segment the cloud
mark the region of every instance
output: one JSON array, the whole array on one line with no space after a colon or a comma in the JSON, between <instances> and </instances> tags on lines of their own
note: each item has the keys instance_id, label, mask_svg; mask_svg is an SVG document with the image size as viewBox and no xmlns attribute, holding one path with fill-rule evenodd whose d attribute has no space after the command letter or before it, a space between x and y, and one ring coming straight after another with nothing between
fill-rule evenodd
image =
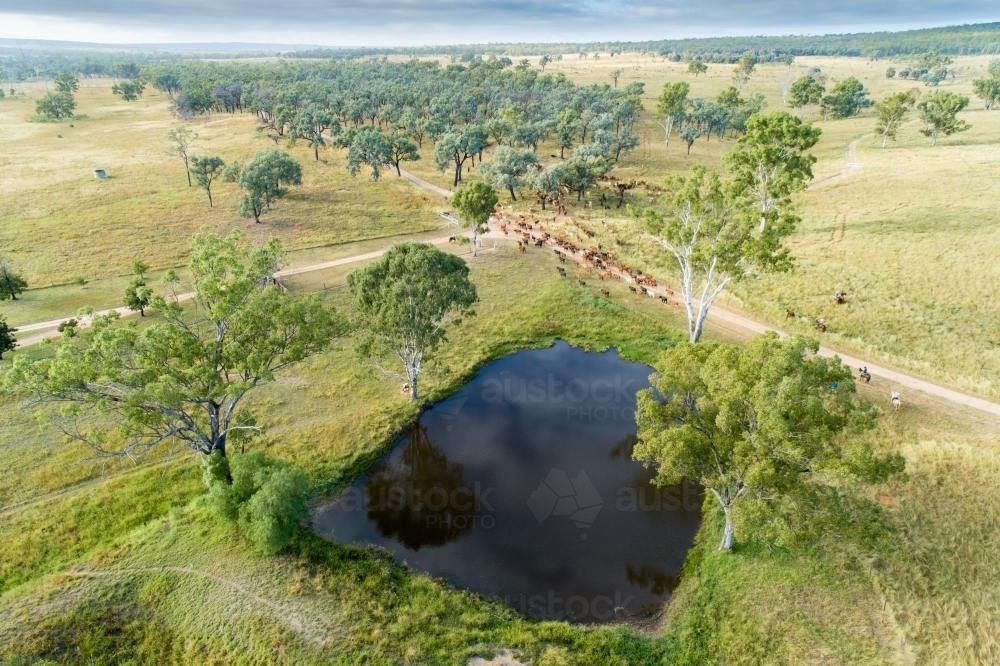
<instances>
[{"instance_id":1,"label":"cloud","mask_svg":"<svg viewBox=\"0 0 1000 666\"><path fill-rule=\"evenodd\" d=\"M996 0L969 0L960 4L937 2L844 0L828 4L797 0L704 0L697 2L674 0L592 0L580 2L565 0L433 0L357 0L353 2L246 0L0 0L0 37L64 38L73 31L81 41L99 35L138 36L140 42L166 38L170 41L261 39L271 41L331 44L403 44L646 39L755 34L822 33L852 30L883 30L990 20L1000 17Z\"/></svg>"}]
</instances>

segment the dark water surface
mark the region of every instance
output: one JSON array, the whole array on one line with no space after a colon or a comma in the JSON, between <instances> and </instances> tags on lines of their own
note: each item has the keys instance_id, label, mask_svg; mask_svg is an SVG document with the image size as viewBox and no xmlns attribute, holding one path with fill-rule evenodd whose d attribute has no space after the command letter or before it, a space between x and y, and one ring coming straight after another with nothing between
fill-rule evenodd
<instances>
[{"instance_id":1,"label":"dark water surface","mask_svg":"<svg viewBox=\"0 0 1000 666\"><path fill-rule=\"evenodd\" d=\"M383 460L359 479L336 501L318 508L313 527L323 535L344 543L371 543L386 547L413 568L446 579L455 586L495 596L533 617L594 623L651 615L667 600L700 523L701 491L693 484L659 489L649 483L653 473L630 458L635 440L635 392L648 386L649 367L624 361L614 352L588 353L560 341L550 348L517 352L486 367L457 394L429 409Z\"/></svg>"}]
</instances>

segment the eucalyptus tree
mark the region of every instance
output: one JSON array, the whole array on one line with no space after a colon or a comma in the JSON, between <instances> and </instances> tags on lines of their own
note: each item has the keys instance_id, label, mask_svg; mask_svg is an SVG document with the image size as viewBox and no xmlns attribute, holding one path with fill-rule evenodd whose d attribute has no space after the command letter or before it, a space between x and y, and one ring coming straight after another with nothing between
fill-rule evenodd
<instances>
[{"instance_id":1,"label":"eucalyptus tree","mask_svg":"<svg viewBox=\"0 0 1000 666\"><path fill-rule=\"evenodd\" d=\"M665 129L665 145L669 145L670 133L676 121L683 118L687 102L687 97L690 91L690 86L687 82L665 83L657 101L657 113L659 117L659 124Z\"/></svg>"},{"instance_id":2,"label":"eucalyptus tree","mask_svg":"<svg viewBox=\"0 0 1000 666\"><path fill-rule=\"evenodd\" d=\"M54 79L54 84L58 92L72 94L79 90L79 80L72 72L64 71L56 75Z\"/></svg>"},{"instance_id":3,"label":"eucalyptus tree","mask_svg":"<svg viewBox=\"0 0 1000 666\"><path fill-rule=\"evenodd\" d=\"M150 268L144 261L137 259L132 263L132 269L133 277L126 289L124 300L124 305L133 311L138 311L141 317L145 317L145 309L150 306L153 296L152 292L147 285L146 274Z\"/></svg>"},{"instance_id":4,"label":"eucalyptus tree","mask_svg":"<svg viewBox=\"0 0 1000 666\"><path fill-rule=\"evenodd\" d=\"M657 486L693 481L710 491L725 519L718 550L731 551L736 537L789 545L809 535L837 531L838 522L856 520L844 506L854 502L844 489L851 482L881 483L904 470L905 460L896 452L884 454L876 450L868 433L875 426L877 413L870 403L858 397L851 369L837 359L817 357L818 343L798 336L781 341L775 333L766 333L743 345L710 343L676 345L655 364L657 372L651 378L652 388L638 392L636 415L639 431L632 457L655 466Z\"/></svg>"},{"instance_id":5,"label":"eucalyptus tree","mask_svg":"<svg viewBox=\"0 0 1000 666\"><path fill-rule=\"evenodd\" d=\"M222 176L225 167L225 163L219 156L193 156L190 161L190 169L198 186L205 190L210 203L210 207L214 207L211 188L214 182Z\"/></svg>"},{"instance_id":6,"label":"eucalyptus tree","mask_svg":"<svg viewBox=\"0 0 1000 666\"><path fill-rule=\"evenodd\" d=\"M690 122L684 122L678 130L678 137L686 144L686 154L690 155L693 145L697 139L703 134L703 130L696 123Z\"/></svg>"},{"instance_id":7,"label":"eucalyptus tree","mask_svg":"<svg viewBox=\"0 0 1000 666\"><path fill-rule=\"evenodd\" d=\"M484 128L489 136L493 138L494 143L501 145L512 138L519 124L507 114L503 113L506 109L501 111L485 122Z\"/></svg>"},{"instance_id":8,"label":"eucalyptus tree","mask_svg":"<svg viewBox=\"0 0 1000 666\"><path fill-rule=\"evenodd\" d=\"M469 158L480 154L486 146L485 132L481 126L470 125L461 130L454 129L444 134L435 144L435 161L438 167L442 172L451 165L454 167L454 177L453 186L457 187L462 180L464 164Z\"/></svg>"},{"instance_id":9,"label":"eucalyptus tree","mask_svg":"<svg viewBox=\"0 0 1000 666\"><path fill-rule=\"evenodd\" d=\"M984 111L988 111L992 109L997 102L1000 101L1000 79L989 77L977 79L973 81L973 88L975 93L983 102Z\"/></svg>"},{"instance_id":10,"label":"eucalyptus tree","mask_svg":"<svg viewBox=\"0 0 1000 666\"><path fill-rule=\"evenodd\" d=\"M805 152L818 142L821 130L785 112L775 112L768 115L755 115L748 119L745 133L737 142L733 149L723 156L723 162L734 177L734 183L738 189L753 201L760 215L760 230L786 213L791 194L805 189L805 183L813 177L812 166L816 161L816 157Z\"/></svg>"},{"instance_id":11,"label":"eucalyptus tree","mask_svg":"<svg viewBox=\"0 0 1000 666\"><path fill-rule=\"evenodd\" d=\"M560 149L560 157L562 160L565 156L565 150L573 147L576 136L579 132L579 128L580 116L579 112L572 108L567 108L562 111L555 126L555 135L556 141Z\"/></svg>"},{"instance_id":12,"label":"eucalyptus tree","mask_svg":"<svg viewBox=\"0 0 1000 666\"><path fill-rule=\"evenodd\" d=\"M362 167L368 166L373 180L378 181L384 168L392 164L391 145L379 128L371 126L362 126L357 129L352 128L345 133L343 139L348 151L346 161L347 169L355 177Z\"/></svg>"},{"instance_id":13,"label":"eucalyptus tree","mask_svg":"<svg viewBox=\"0 0 1000 666\"><path fill-rule=\"evenodd\" d=\"M130 102L135 101L141 97L145 89L145 82L141 80L129 80L120 82L112 85L112 93L121 97L123 101Z\"/></svg>"},{"instance_id":14,"label":"eucalyptus tree","mask_svg":"<svg viewBox=\"0 0 1000 666\"><path fill-rule=\"evenodd\" d=\"M74 111L76 107L76 102L72 93L66 92L50 92L40 98L36 104L36 114L54 120L59 120L72 117Z\"/></svg>"},{"instance_id":15,"label":"eucalyptus tree","mask_svg":"<svg viewBox=\"0 0 1000 666\"><path fill-rule=\"evenodd\" d=\"M404 161L416 161L421 159L418 148L404 133L398 131L392 133L385 139L388 147L389 163L394 166L397 172L397 176L401 176L401 169L400 164Z\"/></svg>"},{"instance_id":16,"label":"eucalyptus tree","mask_svg":"<svg viewBox=\"0 0 1000 666\"><path fill-rule=\"evenodd\" d=\"M423 140L427 132L427 118L413 108L407 108L400 117L398 125L409 137L417 142L419 148L422 148Z\"/></svg>"},{"instance_id":17,"label":"eucalyptus tree","mask_svg":"<svg viewBox=\"0 0 1000 666\"><path fill-rule=\"evenodd\" d=\"M14 335L18 329L9 326L5 318L0 314L0 360L2 360L5 352L13 351L17 345Z\"/></svg>"},{"instance_id":18,"label":"eucalyptus tree","mask_svg":"<svg viewBox=\"0 0 1000 666\"><path fill-rule=\"evenodd\" d=\"M688 74L694 74L696 78L700 74L704 73L708 71L708 66L700 60L693 60L689 62L687 70Z\"/></svg>"},{"instance_id":19,"label":"eucalyptus tree","mask_svg":"<svg viewBox=\"0 0 1000 666\"><path fill-rule=\"evenodd\" d=\"M419 377L424 365L440 345L446 341L447 327L459 325L463 317L474 314L471 308L478 298L475 285L469 280L469 268L464 260L427 244L408 242L393 246L378 260L348 274L347 286L359 315L362 336L358 346L359 353L372 358L383 371L385 360L394 357L402 367L410 389L410 399L416 401L419 397Z\"/></svg>"},{"instance_id":20,"label":"eucalyptus tree","mask_svg":"<svg viewBox=\"0 0 1000 666\"><path fill-rule=\"evenodd\" d=\"M606 155L605 147L598 144L584 144L576 148L571 158L563 164L563 184L570 190L577 193L577 200L582 201L586 192L594 186L598 180L609 172L612 166Z\"/></svg>"},{"instance_id":21,"label":"eucalyptus tree","mask_svg":"<svg viewBox=\"0 0 1000 666\"><path fill-rule=\"evenodd\" d=\"M327 145L323 132L331 129L334 135L339 132L339 124L336 119L318 104L310 104L297 112L291 122L289 133L289 142L293 143L298 139L303 139L314 151L314 160L319 161L318 151L320 147Z\"/></svg>"},{"instance_id":22,"label":"eucalyptus tree","mask_svg":"<svg viewBox=\"0 0 1000 666\"><path fill-rule=\"evenodd\" d=\"M11 262L0 255L0 302L8 299L16 301L18 295L23 293L28 288L28 284L19 273L15 272L15 269Z\"/></svg>"},{"instance_id":23,"label":"eucalyptus tree","mask_svg":"<svg viewBox=\"0 0 1000 666\"><path fill-rule=\"evenodd\" d=\"M888 139L896 140L897 133L907 114L913 107L916 101L916 95L911 91L894 93L888 96L882 101L875 104L877 116L874 130L875 134L882 137L882 148L885 148Z\"/></svg>"},{"instance_id":24,"label":"eucalyptus tree","mask_svg":"<svg viewBox=\"0 0 1000 666\"><path fill-rule=\"evenodd\" d=\"M812 106L820 103L825 92L824 86L811 76L802 76L791 85L788 96L788 105L797 110L797 114L801 118L806 107Z\"/></svg>"},{"instance_id":25,"label":"eucalyptus tree","mask_svg":"<svg viewBox=\"0 0 1000 666\"><path fill-rule=\"evenodd\" d=\"M777 83L782 96L782 103L788 103L788 96L792 85L796 80L796 74L790 69L780 74L777 78Z\"/></svg>"},{"instance_id":26,"label":"eucalyptus tree","mask_svg":"<svg viewBox=\"0 0 1000 666\"><path fill-rule=\"evenodd\" d=\"M829 114L836 119L846 118L854 116L862 109L871 106L872 102L868 97L869 93L858 79L852 76L837 83L828 95L823 96L821 101L824 117Z\"/></svg>"},{"instance_id":27,"label":"eucalyptus tree","mask_svg":"<svg viewBox=\"0 0 1000 666\"><path fill-rule=\"evenodd\" d=\"M745 52L739 59L733 73L733 78L737 90L741 91L746 82L754 72L758 61L756 55L751 52Z\"/></svg>"},{"instance_id":28,"label":"eucalyptus tree","mask_svg":"<svg viewBox=\"0 0 1000 666\"><path fill-rule=\"evenodd\" d=\"M924 125L920 132L931 139L933 147L940 136L948 136L952 134L968 130L971 126L965 121L957 118L957 114L968 106L970 101L968 97L962 96L946 90L941 90L928 96L917 105L919 118Z\"/></svg>"},{"instance_id":29,"label":"eucalyptus tree","mask_svg":"<svg viewBox=\"0 0 1000 666\"><path fill-rule=\"evenodd\" d=\"M507 146L501 146L493 151L491 161L482 165L479 170L482 177L497 190L505 189L510 193L512 201L516 201L516 190L520 188L529 169L539 161L536 154L529 150L520 150Z\"/></svg>"},{"instance_id":30,"label":"eucalyptus tree","mask_svg":"<svg viewBox=\"0 0 1000 666\"><path fill-rule=\"evenodd\" d=\"M242 217L253 217L256 223L260 223L260 216L268 209L272 203L286 195L288 185L302 185L302 166L286 152L275 149L269 149L257 152L253 158L244 165L234 162L224 171L223 179L229 182L236 182L243 192L240 202L239 212Z\"/></svg>"},{"instance_id":31,"label":"eucalyptus tree","mask_svg":"<svg viewBox=\"0 0 1000 666\"><path fill-rule=\"evenodd\" d=\"M791 267L790 253L783 244L785 238L793 232L797 219L790 215L775 216L774 221L760 229L756 219L759 213L747 205L746 198L738 187L724 187L718 174L697 166L689 177L675 176L668 179L662 196L663 210L650 208L636 214L644 229L658 246L667 251L677 265L688 324L688 340L694 344L700 339L706 319L715 300L728 285L758 271L787 270Z\"/></svg>"},{"instance_id":32,"label":"eucalyptus tree","mask_svg":"<svg viewBox=\"0 0 1000 666\"><path fill-rule=\"evenodd\" d=\"M499 200L494 189L487 183L480 181L476 181L457 190L450 199L450 203L456 207L465 226L471 233L473 257L477 257L477 251L479 235L484 232L486 223L494 211Z\"/></svg>"},{"instance_id":33,"label":"eucalyptus tree","mask_svg":"<svg viewBox=\"0 0 1000 666\"><path fill-rule=\"evenodd\" d=\"M188 150L192 143L197 139L198 134L182 126L177 126L168 131L167 136L170 146L167 152L168 155L180 157L183 161L189 187L192 183L189 162Z\"/></svg>"},{"instance_id":34,"label":"eucalyptus tree","mask_svg":"<svg viewBox=\"0 0 1000 666\"><path fill-rule=\"evenodd\" d=\"M529 171L526 181L537 197L543 210L545 210L547 202L559 198L560 188L566 177L564 168L558 164L543 168L534 168Z\"/></svg>"},{"instance_id":35,"label":"eucalyptus tree","mask_svg":"<svg viewBox=\"0 0 1000 666\"><path fill-rule=\"evenodd\" d=\"M52 356L35 361L20 357L5 378L6 388L61 407L45 414L65 436L89 446L94 456L134 458L166 442L178 442L203 455L226 454L228 439L235 433L250 427L239 413L246 397L258 387L273 380L277 372L329 347L330 342L344 331L343 320L313 295L293 297L269 280L285 254L277 238L258 245L238 231L224 238L204 232L193 237L190 264L195 307L187 309L158 295L152 302L164 319L145 328L120 322L116 313L95 318L91 328L73 338L63 340Z\"/></svg>"}]
</instances>

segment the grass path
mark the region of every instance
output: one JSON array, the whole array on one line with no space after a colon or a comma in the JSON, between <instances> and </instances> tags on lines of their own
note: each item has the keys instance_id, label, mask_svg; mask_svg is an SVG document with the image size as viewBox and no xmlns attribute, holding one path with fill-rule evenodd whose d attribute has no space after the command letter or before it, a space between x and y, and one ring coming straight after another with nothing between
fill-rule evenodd
<instances>
[{"instance_id":1,"label":"grass path","mask_svg":"<svg viewBox=\"0 0 1000 666\"><path fill-rule=\"evenodd\" d=\"M70 317L55 319L16 327L18 333L33 333L35 334L17 338L18 348L30 346L40 343L43 339L59 337L58 331L51 330L63 323L74 318ZM365 261L378 258L386 252L388 248L384 248L379 250L315 264L278 271L273 275L277 278L292 276L331 268L361 261ZM97 311L94 316L104 316L114 312L122 316L134 315L136 313L125 306ZM185 302L191 300L194 295L193 291L176 295L176 302ZM89 327L94 317L78 317L79 327L84 328ZM447 243L450 236L430 239L424 242L437 245ZM427 184L430 188L435 186Z\"/></svg>"},{"instance_id":2,"label":"grass path","mask_svg":"<svg viewBox=\"0 0 1000 666\"><path fill-rule=\"evenodd\" d=\"M432 184L400 168L400 173L402 177L419 186L431 192L442 196L447 199L451 197L452 193L451 191Z\"/></svg>"},{"instance_id":3,"label":"grass path","mask_svg":"<svg viewBox=\"0 0 1000 666\"><path fill-rule=\"evenodd\" d=\"M846 155L846 163L844 169L838 173L834 175L812 183L809 187L810 189L834 183L844 179L851 175L856 171L864 167L864 164L857 161L857 147L859 142L870 135L866 134L855 139L850 142Z\"/></svg>"}]
</instances>

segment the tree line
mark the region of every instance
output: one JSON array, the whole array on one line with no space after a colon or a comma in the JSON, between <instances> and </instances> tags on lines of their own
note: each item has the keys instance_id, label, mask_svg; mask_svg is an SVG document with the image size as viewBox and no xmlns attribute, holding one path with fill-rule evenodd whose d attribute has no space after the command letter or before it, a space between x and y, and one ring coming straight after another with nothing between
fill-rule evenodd
<instances>
[{"instance_id":1,"label":"tree line","mask_svg":"<svg viewBox=\"0 0 1000 666\"><path fill-rule=\"evenodd\" d=\"M392 55L424 56L477 54L483 56L510 56L553 55L575 53L639 53L656 54L686 60L700 59L709 62L733 64L747 51L753 52L761 62L781 62L788 56L846 56L882 58L936 51L952 55L1000 54L1000 23L978 24L888 32L809 35L724 37L637 41L607 41L589 42L440 45L401 47L367 47L307 50L285 53L285 57L354 59Z\"/></svg>"}]
</instances>

